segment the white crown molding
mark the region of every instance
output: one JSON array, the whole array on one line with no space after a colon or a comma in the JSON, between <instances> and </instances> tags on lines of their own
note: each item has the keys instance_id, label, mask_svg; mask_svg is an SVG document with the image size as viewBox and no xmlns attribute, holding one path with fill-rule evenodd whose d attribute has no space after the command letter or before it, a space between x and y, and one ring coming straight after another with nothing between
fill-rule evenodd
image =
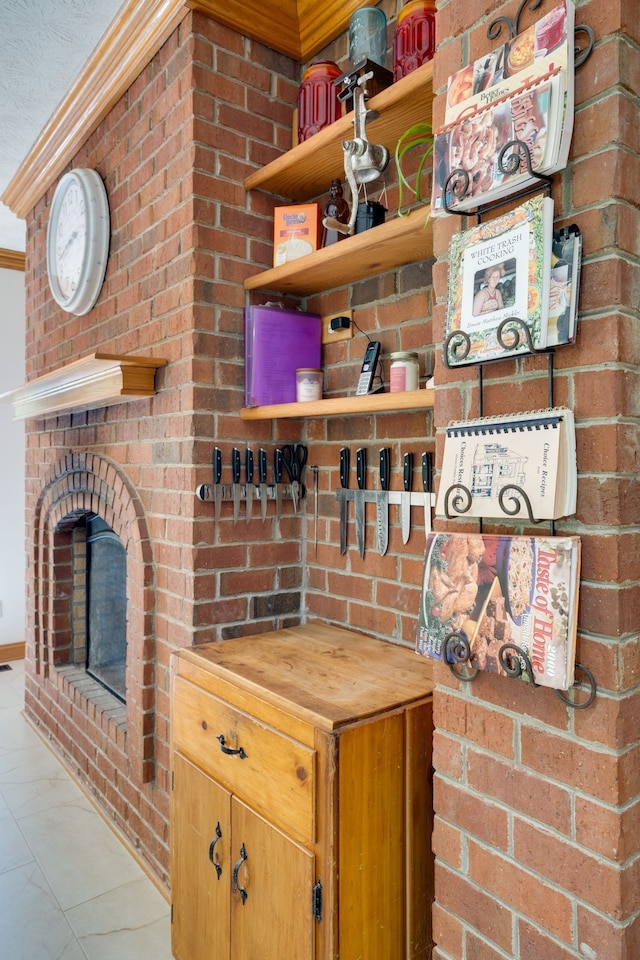
<instances>
[{"instance_id":1,"label":"white crown molding","mask_svg":"<svg viewBox=\"0 0 640 960\"><path fill-rule=\"evenodd\" d=\"M125 0L122 7L66 96L55 111L15 175L0 198L19 218L25 219L93 132L134 81L190 10L199 12L300 62L306 62L347 27L351 13L362 5L362 0L264 0L259 6L247 4L246 0Z\"/></svg>"},{"instance_id":2,"label":"white crown molding","mask_svg":"<svg viewBox=\"0 0 640 960\"><path fill-rule=\"evenodd\" d=\"M78 77L74 85L54 113L0 199L20 218L24 219L140 73L189 11L183 0L127 0Z\"/></svg>"}]
</instances>

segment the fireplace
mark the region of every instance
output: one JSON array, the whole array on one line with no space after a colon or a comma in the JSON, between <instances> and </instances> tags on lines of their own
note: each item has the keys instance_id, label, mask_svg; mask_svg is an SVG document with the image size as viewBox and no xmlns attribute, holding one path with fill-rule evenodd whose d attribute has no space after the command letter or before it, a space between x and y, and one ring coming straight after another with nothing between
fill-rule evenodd
<instances>
[{"instance_id":1,"label":"fireplace","mask_svg":"<svg viewBox=\"0 0 640 960\"><path fill-rule=\"evenodd\" d=\"M38 715L73 764L84 774L92 764L104 769L101 779L109 780L109 763L138 786L152 781L154 774L155 742L155 673L154 614L155 596L151 544L141 501L121 468L103 456L77 452L58 461L42 491L36 512L35 603L35 672L42 680L37 701L29 702L29 709ZM51 705L42 691L51 691Z\"/></svg>"}]
</instances>

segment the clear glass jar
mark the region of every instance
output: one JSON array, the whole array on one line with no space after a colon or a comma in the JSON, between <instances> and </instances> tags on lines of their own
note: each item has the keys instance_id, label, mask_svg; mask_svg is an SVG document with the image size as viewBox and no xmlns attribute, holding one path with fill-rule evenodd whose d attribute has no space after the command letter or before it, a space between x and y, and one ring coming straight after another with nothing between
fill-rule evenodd
<instances>
[{"instance_id":1,"label":"clear glass jar","mask_svg":"<svg viewBox=\"0 0 640 960\"><path fill-rule=\"evenodd\" d=\"M419 362L417 353L409 351L399 351L390 353L391 364L390 367L390 392L399 392L417 390L419 387Z\"/></svg>"},{"instance_id":2,"label":"clear glass jar","mask_svg":"<svg viewBox=\"0 0 640 960\"><path fill-rule=\"evenodd\" d=\"M387 47L387 19L383 10L373 6L365 6L355 11L350 18L348 35L349 41L349 58L353 66L364 59L368 59L384 67L386 59Z\"/></svg>"}]
</instances>

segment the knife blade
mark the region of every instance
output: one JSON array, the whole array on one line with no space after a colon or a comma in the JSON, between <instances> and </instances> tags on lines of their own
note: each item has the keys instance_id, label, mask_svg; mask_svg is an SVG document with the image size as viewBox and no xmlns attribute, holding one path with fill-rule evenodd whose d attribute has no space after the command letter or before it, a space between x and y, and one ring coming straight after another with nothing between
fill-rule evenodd
<instances>
[{"instance_id":1,"label":"knife blade","mask_svg":"<svg viewBox=\"0 0 640 960\"><path fill-rule=\"evenodd\" d=\"M233 448L232 455L232 470L233 490L232 494L233 498L233 523L236 524L239 516L240 490L241 466L241 456L239 448Z\"/></svg>"},{"instance_id":2,"label":"knife blade","mask_svg":"<svg viewBox=\"0 0 640 960\"><path fill-rule=\"evenodd\" d=\"M348 447L343 447L340 452L340 482L341 486L340 497L340 551L341 555L345 554L347 550L348 501L346 494L349 483L350 461L350 451Z\"/></svg>"},{"instance_id":3,"label":"knife blade","mask_svg":"<svg viewBox=\"0 0 640 960\"><path fill-rule=\"evenodd\" d=\"M222 453L220 448L216 446L213 451L212 460L212 493L214 504L214 509L215 523L217 528L220 519L221 499L220 493L218 488L221 480L222 466Z\"/></svg>"},{"instance_id":4,"label":"knife blade","mask_svg":"<svg viewBox=\"0 0 640 960\"><path fill-rule=\"evenodd\" d=\"M281 515L282 493L281 484L283 469L283 458L281 448L276 448L274 452L274 479L276 499L276 513L278 521Z\"/></svg>"},{"instance_id":5,"label":"knife blade","mask_svg":"<svg viewBox=\"0 0 640 960\"><path fill-rule=\"evenodd\" d=\"M252 517L254 490L253 484L254 464L254 457L251 449L247 448L245 452L245 464L246 486L246 522L248 523Z\"/></svg>"},{"instance_id":6,"label":"knife blade","mask_svg":"<svg viewBox=\"0 0 640 960\"><path fill-rule=\"evenodd\" d=\"M431 496L432 474L432 457L431 453L423 452L422 457L422 482L424 494L424 519L425 537L427 540L431 530Z\"/></svg>"},{"instance_id":7,"label":"knife blade","mask_svg":"<svg viewBox=\"0 0 640 960\"><path fill-rule=\"evenodd\" d=\"M380 555L384 555L388 547L388 510L389 496L388 496L390 476L390 447L385 447L380 449L379 461L381 490L376 494L377 510L378 546Z\"/></svg>"},{"instance_id":8,"label":"knife blade","mask_svg":"<svg viewBox=\"0 0 640 960\"><path fill-rule=\"evenodd\" d=\"M267 509L267 454L265 448L260 448L258 456L258 470L260 489L260 498L261 518L263 523L265 522Z\"/></svg>"},{"instance_id":9,"label":"knife blade","mask_svg":"<svg viewBox=\"0 0 640 960\"><path fill-rule=\"evenodd\" d=\"M365 499L364 492L366 485L366 448L358 448L356 455L356 472L358 487L356 494L355 507L356 537L357 544L360 557L363 558L365 550L365 523L366 519L365 510Z\"/></svg>"},{"instance_id":10,"label":"knife blade","mask_svg":"<svg viewBox=\"0 0 640 960\"><path fill-rule=\"evenodd\" d=\"M404 456L403 479L404 491L401 495L401 519L402 537L403 545L407 543L410 535L411 515L411 490L413 475L413 453L406 453Z\"/></svg>"}]
</instances>

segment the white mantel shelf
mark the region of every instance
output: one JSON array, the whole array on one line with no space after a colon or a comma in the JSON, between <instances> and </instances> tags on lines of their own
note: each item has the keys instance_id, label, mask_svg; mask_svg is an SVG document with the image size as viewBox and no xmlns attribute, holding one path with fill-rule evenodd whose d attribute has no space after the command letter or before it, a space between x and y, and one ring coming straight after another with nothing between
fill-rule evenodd
<instances>
[{"instance_id":1,"label":"white mantel shelf","mask_svg":"<svg viewBox=\"0 0 640 960\"><path fill-rule=\"evenodd\" d=\"M80 409L87 410L110 405L128 400L155 396L155 371L168 362L163 359L96 352L33 380L0 396L0 401L13 402L15 419L24 419Z\"/></svg>"}]
</instances>

